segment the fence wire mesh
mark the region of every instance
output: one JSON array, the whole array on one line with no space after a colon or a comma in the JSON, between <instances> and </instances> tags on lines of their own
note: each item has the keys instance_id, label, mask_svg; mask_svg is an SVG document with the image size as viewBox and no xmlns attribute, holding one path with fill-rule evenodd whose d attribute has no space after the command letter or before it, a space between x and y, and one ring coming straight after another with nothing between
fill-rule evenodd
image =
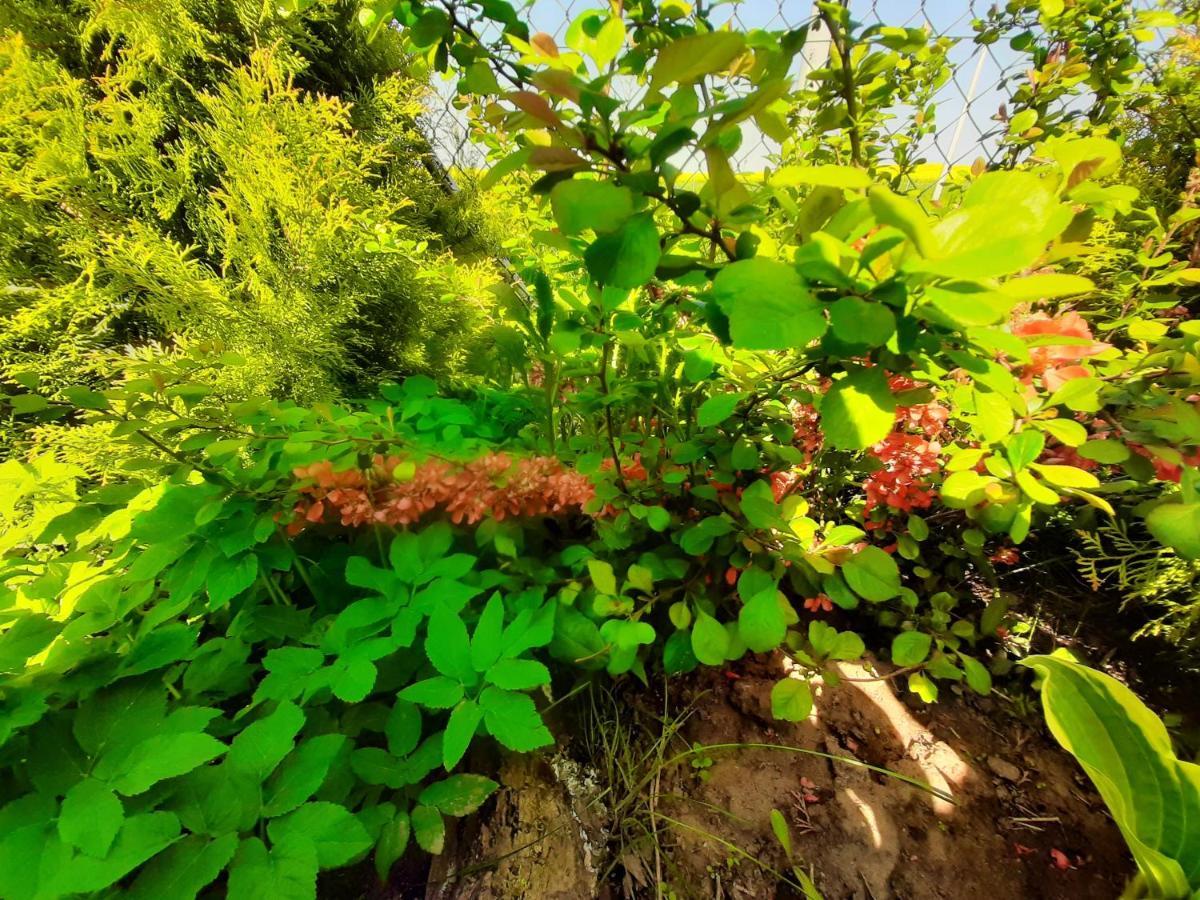
<instances>
[{"instance_id":1,"label":"fence wire mesh","mask_svg":"<svg viewBox=\"0 0 1200 900\"><path fill-rule=\"evenodd\" d=\"M860 23L925 29L930 36L945 38L951 43L947 56L951 75L932 98L936 114L935 127L919 143L916 155L928 162L951 165L991 159L1006 127L998 114L1014 77L1023 77L1024 62L1004 41L985 45L976 42L973 21L986 15L995 0L848 0L851 18ZM741 0L714 9L710 18L716 26L731 20L742 29L790 30L807 24L810 29L807 44L796 63L795 77L803 79L808 71L822 67L829 54L829 42L809 0ZM438 78L422 125L441 164L452 171L477 170L487 166L485 150L472 141L465 114L455 103L455 80ZM595 0L530 0L523 13L533 29L553 35L561 44L568 26L580 13L603 5ZM768 167L780 148L776 142L749 125L734 159L743 171ZM917 110L900 107L891 111L896 129L904 128ZM623 87L618 80L614 87L619 94Z\"/></svg>"}]
</instances>

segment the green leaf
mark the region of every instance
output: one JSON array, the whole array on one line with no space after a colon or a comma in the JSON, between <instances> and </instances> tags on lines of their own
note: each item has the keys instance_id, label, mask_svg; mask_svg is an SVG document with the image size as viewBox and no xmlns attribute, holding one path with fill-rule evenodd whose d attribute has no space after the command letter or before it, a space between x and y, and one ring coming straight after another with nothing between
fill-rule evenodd
<instances>
[{"instance_id":1,"label":"green leaf","mask_svg":"<svg viewBox=\"0 0 1200 900\"><path fill-rule=\"evenodd\" d=\"M395 862L402 857L408 845L410 834L410 821L407 812L400 811L381 829L377 842L375 853L375 868L381 882L387 882L390 871Z\"/></svg>"},{"instance_id":2,"label":"green leaf","mask_svg":"<svg viewBox=\"0 0 1200 900\"><path fill-rule=\"evenodd\" d=\"M494 781L483 776L474 774L459 774L429 785L419 794L418 802L424 805L433 807L445 815L459 817L474 813L495 791L499 785Z\"/></svg>"},{"instance_id":3,"label":"green leaf","mask_svg":"<svg viewBox=\"0 0 1200 900\"><path fill-rule=\"evenodd\" d=\"M650 215L642 214L629 219L618 231L598 237L585 252L584 259L589 274L595 283L632 291L650 282L658 265L661 254L658 232Z\"/></svg>"},{"instance_id":4,"label":"green leaf","mask_svg":"<svg viewBox=\"0 0 1200 900\"><path fill-rule=\"evenodd\" d=\"M720 424L730 417L739 402L746 396L741 393L717 393L707 398L701 405L697 411L697 425L701 428L711 427Z\"/></svg>"},{"instance_id":5,"label":"green leaf","mask_svg":"<svg viewBox=\"0 0 1200 900\"><path fill-rule=\"evenodd\" d=\"M1184 559L1191 560L1200 559L1200 502L1181 503L1167 502L1156 506L1146 517L1146 525L1151 534L1164 545L1171 548Z\"/></svg>"},{"instance_id":6,"label":"green leaf","mask_svg":"<svg viewBox=\"0 0 1200 900\"><path fill-rule=\"evenodd\" d=\"M594 558L589 558L586 563L589 575L595 588L599 593L612 596L619 593L614 571L610 563Z\"/></svg>"},{"instance_id":7,"label":"green leaf","mask_svg":"<svg viewBox=\"0 0 1200 900\"><path fill-rule=\"evenodd\" d=\"M563 234L575 236L590 228L600 235L616 231L633 213L633 195L629 189L602 181L573 179L558 183L551 191L550 198L554 218Z\"/></svg>"},{"instance_id":8,"label":"green leaf","mask_svg":"<svg viewBox=\"0 0 1200 900\"><path fill-rule=\"evenodd\" d=\"M272 714L247 726L232 742L227 761L229 766L236 771L241 772L260 782L266 779L276 767L293 749L295 737L303 726L306 718L304 712L292 702L279 703Z\"/></svg>"},{"instance_id":9,"label":"green leaf","mask_svg":"<svg viewBox=\"0 0 1200 900\"><path fill-rule=\"evenodd\" d=\"M1082 276L1056 273L1044 273L1006 280L1000 287L1001 292L1023 302L1030 302L1091 292L1096 288L1092 281Z\"/></svg>"},{"instance_id":10,"label":"green leaf","mask_svg":"<svg viewBox=\"0 0 1200 900\"><path fill-rule=\"evenodd\" d=\"M870 302L857 297L842 297L829 307L831 332L841 341L852 346L878 347L887 343L895 332L896 326L895 315L889 308L878 302Z\"/></svg>"},{"instance_id":11,"label":"green leaf","mask_svg":"<svg viewBox=\"0 0 1200 900\"><path fill-rule=\"evenodd\" d=\"M928 633L913 631L907 631L896 635L893 639L891 651L892 662L897 666L904 667L918 665L923 662L928 656L932 646L932 638Z\"/></svg>"},{"instance_id":12,"label":"green leaf","mask_svg":"<svg viewBox=\"0 0 1200 900\"><path fill-rule=\"evenodd\" d=\"M750 350L781 350L802 348L821 337L827 326L820 305L794 268L776 260L756 257L731 263L719 271L713 283L713 293L719 305L730 319L730 336L735 347Z\"/></svg>"},{"instance_id":13,"label":"green leaf","mask_svg":"<svg viewBox=\"0 0 1200 900\"><path fill-rule=\"evenodd\" d=\"M482 691L479 697L479 704L484 710L484 723L489 733L510 750L525 752L553 744L555 740L543 723L532 699L523 694L503 690L490 685Z\"/></svg>"},{"instance_id":14,"label":"green leaf","mask_svg":"<svg viewBox=\"0 0 1200 900\"><path fill-rule=\"evenodd\" d=\"M282 815L293 810L312 797L322 786L335 759L348 744L348 739L342 734L324 734L306 740L287 756L271 776L264 789L264 815L269 818Z\"/></svg>"},{"instance_id":15,"label":"green leaf","mask_svg":"<svg viewBox=\"0 0 1200 900\"><path fill-rule=\"evenodd\" d=\"M1130 452L1126 445L1116 440L1089 440L1078 446L1078 452L1081 457L1105 464L1117 464L1123 462L1129 458Z\"/></svg>"},{"instance_id":16,"label":"green leaf","mask_svg":"<svg viewBox=\"0 0 1200 900\"><path fill-rule=\"evenodd\" d=\"M101 859L79 854L58 872L44 894L48 896L67 894L94 894L112 885L179 839L179 820L172 814L165 812L154 812L127 817L107 856Z\"/></svg>"},{"instance_id":17,"label":"green leaf","mask_svg":"<svg viewBox=\"0 0 1200 900\"><path fill-rule=\"evenodd\" d=\"M536 660L522 659L506 659L498 662L488 670L485 676L485 681L507 690L528 690L550 683L550 673L546 666Z\"/></svg>"},{"instance_id":18,"label":"green leaf","mask_svg":"<svg viewBox=\"0 0 1200 900\"><path fill-rule=\"evenodd\" d=\"M1085 470L1074 466L1064 465L1052 465L1033 463L1029 466L1051 485L1062 488L1069 488L1086 489L1098 487L1100 483L1096 476Z\"/></svg>"},{"instance_id":19,"label":"green leaf","mask_svg":"<svg viewBox=\"0 0 1200 900\"><path fill-rule=\"evenodd\" d=\"M189 835L152 859L139 873L136 879L124 895L133 900L191 900L216 879L232 859L239 843L237 834L229 833L213 840L199 835Z\"/></svg>"},{"instance_id":20,"label":"green leaf","mask_svg":"<svg viewBox=\"0 0 1200 900\"><path fill-rule=\"evenodd\" d=\"M258 574L258 560L254 554L246 554L235 560L228 560L220 556L209 565L206 584L210 608L217 609L224 607L230 600L239 595L253 584Z\"/></svg>"},{"instance_id":21,"label":"green leaf","mask_svg":"<svg viewBox=\"0 0 1200 900\"><path fill-rule=\"evenodd\" d=\"M434 808L422 805L418 805L412 810L410 815L412 830L418 844L421 848L434 855L440 854L444 848L445 832L445 824L441 813Z\"/></svg>"},{"instance_id":22,"label":"green leaf","mask_svg":"<svg viewBox=\"0 0 1200 900\"><path fill-rule=\"evenodd\" d=\"M1038 458L1042 452L1045 442L1044 436L1038 431L1026 430L1010 436L1005 444L1005 454L1015 472L1023 469Z\"/></svg>"},{"instance_id":23,"label":"green leaf","mask_svg":"<svg viewBox=\"0 0 1200 900\"><path fill-rule=\"evenodd\" d=\"M659 52L651 73L651 91L658 90L674 81L684 85L725 68L742 53L745 47L744 35L735 31L715 31L684 36L673 41Z\"/></svg>"},{"instance_id":24,"label":"green leaf","mask_svg":"<svg viewBox=\"0 0 1200 900\"><path fill-rule=\"evenodd\" d=\"M739 501L739 509L751 525L757 528L769 529L778 525L780 520L780 509L774 498L774 494L769 482L761 479L754 482L744 490Z\"/></svg>"},{"instance_id":25,"label":"green leaf","mask_svg":"<svg viewBox=\"0 0 1200 900\"><path fill-rule=\"evenodd\" d=\"M471 684L476 676L471 660L471 647L467 629L460 616L440 603L433 610L428 620L425 647L426 654L430 662L438 672L447 677Z\"/></svg>"},{"instance_id":26,"label":"green leaf","mask_svg":"<svg viewBox=\"0 0 1200 900\"><path fill-rule=\"evenodd\" d=\"M402 699L396 699L385 724L385 731L389 752L398 757L406 756L418 745L422 731L422 720L420 710L412 703Z\"/></svg>"},{"instance_id":27,"label":"green leaf","mask_svg":"<svg viewBox=\"0 0 1200 900\"><path fill-rule=\"evenodd\" d=\"M315 900L318 866L317 853L313 842L305 838L295 838L274 844L269 852L260 838L253 837L243 840L230 867L226 900Z\"/></svg>"},{"instance_id":28,"label":"green leaf","mask_svg":"<svg viewBox=\"0 0 1200 900\"><path fill-rule=\"evenodd\" d=\"M468 748L484 716L484 711L475 701L464 698L452 711L447 722L443 739L443 765L448 772L460 761Z\"/></svg>"},{"instance_id":29,"label":"green leaf","mask_svg":"<svg viewBox=\"0 0 1200 900\"><path fill-rule=\"evenodd\" d=\"M929 257L935 254L937 243L930 226L928 218L918 204L909 198L896 194L882 185L876 185L869 188L868 195L871 209L880 224L889 225L896 228L908 238L921 256Z\"/></svg>"},{"instance_id":30,"label":"green leaf","mask_svg":"<svg viewBox=\"0 0 1200 900\"><path fill-rule=\"evenodd\" d=\"M729 646L729 636L725 628L710 615L697 607L696 615L691 634L691 644L694 655L703 664L716 666L724 663Z\"/></svg>"},{"instance_id":31,"label":"green leaf","mask_svg":"<svg viewBox=\"0 0 1200 900\"><path fill-rule=\"evenodd\" d=\"M187 773L225 753L228 748L212 736L197 732L155 735L141 742L121 762L119 771L109 778L112 788L126 796L133 796L142 793L160 781Z\"/></svg>"},{"instance_id":32,"label":"green leaf","mask_svg":"<svg viewBox=\"0 0 1200 900\"><path fill-rule=\"evenodd\" d=\"M268 832L273 844L304 839L312 842L315 847L319 868L326 869L346 865L367 851L373 844L371 837L360 821L343 806L328 802L308 802L284 817L271 820L268 824Z\"/></svg>"},{"instance_id":33,"label":"green leaf","mask_svg":"<svg viewBox=\"0 0 1200 900\"><path fill-rule=\"evenodd\" d=\"M805 681L789 677L776 682L771 691L771 709L773 717L778 720L796 722L805 720L813 709L813 700L809 684Z\"/></svg>"},{"instance_id":34,"label":"green leaf","mask_svg":"<svg viewBox=\"0 0 1200 900\"><path fill-rule=\"evenodd\" d=\"M958 657L963 668L968 685L977 693L985 696L990 693L992 684L991 674L986 666L974 658L959 652Z\"/></svg>"},{"instance_id":35,"label":"green leaf","mask_svg":"<svg viewBox=\"0 0 1200 900\"><path fill-rule=\"evenodd\" d=\"M1080 447L1087 441L1088 435L1087 429L1081 424L1071 419L1060 418L1056 419L1039 420L1034 422L1036 426L1066 446L1071 447ZM1086 456L1081 449L1080 453L1087 458L1091 458ZM1122 459L1127 458L1127 451Z\"/></svg>"},{"instance_id":36,"label":"green leaf","mask_svg":"<svg viewBox=\"0 0 1200 900\"><path fill-rule=\"evenodd\" d=\"M1139 867L1144 894L1155 897L1189 897L1200 887L1200 833L1194 825L1200 820L1200 766L1176 758L1166 726L1127 687L1110 677L1057 654L1050 656L1031 656L1022 661L1042 676L1041 694L1047 724L1057 741L1075 756L1097 788L1121 830Z\"/></svg>"},{"instance_id":37,"label":"green leaf","mask_svg":"<svg viewBox=\"0 0 1200 900\"><path fill-rule=\"evenodd\" d=\"M370 660L364 656L351 652L339 658L337 662L332 668L330 687L334 696L347 703L358 703L365 699L373 690L378 674L376 667Z\"/></svg>"},{"instance_id":38,"label":"green leaf","mask_svg":"<svg viewBox=\"0 0 1200 900\"><path fill-rule=\"evenodd\" d=\"M59 835L64 842L78 848L90 856L101 858L106 856L124 821L125 815L121 801L108 786L92 778L87 778L72 787L64 797L57 825Z\"/></svg>"},{"instance_id":39,"label":"green leaf","mask_svg":"<svg viewBox=\"0 0 1200 900\"><path fill-rule=\"evenodd\" d=\"M842 566L842 574L849 587L857 594L870 602L881 602L899 595L901 587L899 569L894 559L884 550L869 544L849 558Z\"/></svg>"},{"instance_id":40,"label":"green leaf","mask_svg":"<svg viewBox=\"0 0 1200 900\"><path fill-rule=\"evenodd\" d=\"M845 377L836 381L820 402L820 424L828 445L837 449L861 450L883 440L894 426L896 405L882 367L854 369Z\"/></svg>"},{"instance_id":41,"label":"green leaf","mask_svg":"<svg viewBox=\"0 0 1200 900\"><path fill-rule=\"evenodd\" d=\"M401 691L399 697L407 701L433 709L449 709L461 700L464 694L463 684L459 681L442 676L437 676L413 684Z\"/></svg>"},{"instance_id":42,"label":"green leaf","mask_svg":"<svg viewBox=\"0 0 1200 900\"><path fill-rule=\"evenodd\" d=\"M0 672L19 672L29 658L39 653L52 643L61 631L63 626L49 617L38 614L26 614L18 617L4 632L0 632Z\"/></svg>"},{"instance_id":43,"label":"green leaf","mask_svg":"<svg viewBox=\"0 0 1200 900\"><path fill-rule=\"evenodd\" d=\"M499 593L493 593L480 616L471 639L470 654L472 668L477 672L485 672L501 656L504 612L504 605Z\"/></svg>"},{"instance_id":44,"label":"green leaf","mask_svg":"<svg viewBox=\"0 0 1200 900\"><path fill-rule=\"evenodd\" d=\"M755 652L766 652L774 649L782 643L787 631L787 623L777 595L777 591L773 586L748 600L739 612L738 625L739 634L749 649Z\"/></svg>"}]
</instances>

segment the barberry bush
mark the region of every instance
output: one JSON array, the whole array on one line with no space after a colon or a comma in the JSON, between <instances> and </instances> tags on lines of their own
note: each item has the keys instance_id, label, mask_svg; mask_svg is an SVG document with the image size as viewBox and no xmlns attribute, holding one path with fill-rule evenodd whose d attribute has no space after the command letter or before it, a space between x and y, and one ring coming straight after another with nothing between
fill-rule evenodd
<instances>
[{"instance_id":1,"label":"barberry bush","mask_svg":"<svg viewBox=\"0 0 1200 900\"><path fill-rule=\"evenodd\" d=\"M840 660L897 668L902 688L931 703L948 689L985 693L1010 669L1009 604L996 575L1047 536L1120 522L1180 561L1198 558L1198 391L1194 193L1160 216L1121 181L1123 120L1161 95L1138 61L1138 42L1178 20L1103 2L1017 4L977 25L983 43L1018 26L1037 66L1013 97L997 162L953 168L928 184L916 132L887 137L887 110L919 98L945 75L946 48L915 29L861 29L839 4L819 4L835 53L803 87L788 75L807 35L713 28L705 13L648 1L583 14L560 45L529 30L507 3L403 2L366 5L359 21L380 32L396 23L417 63L455 74L479 135L497 159L480 187L501 192L512 208L505 249L518 276L495 290L502 313L466 381L441 384L421 375L386 384L376 397L312 403L253 395L235 403L219 390L254 362L221 342L180 339L163 351L105 357L104 384L17 378L3 403L19 429L54 422L96 431L121 448L120 467L103 480L72 462L33 453L0 464L0 770L9 802L0 809L0 895L21 899L122 890L151 897L223 886L229 896L313 897L319 872L371 857L382 879L410 845L441 853L448 818L473 813L493 792L491 751L532 752L555 742L543 715L575 678L673 676L779 650L795 663L770 694L775 717L798 722L812 711L811 681L837 685ZM781 141L779 164L748 178L731 161L749 121ZM1155 884L1188 884L1193 860L1178 848L1154 847ZM1118 718L1151 734L1164 771L1178 771L1140 711L1117 691ZM1115 22L1132 26L1129 39L1079 39ZM615 78L638 85L632 101L615 99Z\"/></svg>"}]
</instances>

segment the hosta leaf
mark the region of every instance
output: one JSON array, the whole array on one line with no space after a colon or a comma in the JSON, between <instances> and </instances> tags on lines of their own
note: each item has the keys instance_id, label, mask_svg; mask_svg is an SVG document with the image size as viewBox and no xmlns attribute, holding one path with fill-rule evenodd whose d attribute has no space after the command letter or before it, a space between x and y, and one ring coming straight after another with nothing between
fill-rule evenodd
<instances>
[{"instance_id":1,"label":"hosta leaf","mask_svg":"<svg viewBox=\"0 0 1200 900\"><path fill-rule=\"evenodd\" d=\"M1145 895L1157 897L1189 897L1200 885L1200 766L1176 758L1168 732L1161 720L1124 685L1109 676L1060 655L1028 657L1021 662L1042 675L1041 696L1047 724L1058 742L1073 754L1095 784L1126 839L1143 878Z\"/></svg>"}]
</instances>

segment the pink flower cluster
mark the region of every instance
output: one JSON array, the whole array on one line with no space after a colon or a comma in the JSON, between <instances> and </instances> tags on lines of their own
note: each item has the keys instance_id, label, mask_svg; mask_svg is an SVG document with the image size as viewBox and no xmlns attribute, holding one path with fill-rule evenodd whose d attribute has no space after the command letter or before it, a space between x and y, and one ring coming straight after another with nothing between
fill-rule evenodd
<instances>
[{"instance_id":1,"label":"pink flower cluster","mask_svg":"<svg viewBox=\"0 0 1200 900\"><path fill-rule=\"evenodd\" d=\"M1110 349L1111 344L1095 341L1088 323L1076 312L1072 311L1052 317L1043 312L1034 313L1015 320L1012 325L1013 334L1023 337L1042 337L1050 335L1089 341L1091 343L1048 344L1030 348L1031 363L1023 368L1022 377L1026 383L1031 383L1033 378L1040 376L1046 389L1053 392L1069 380L1090 375L1089 370L1080 364L1084 359Z\"/></svg>"},{"instance_id":2,"label":"pink flower cluster","mask_svg":"<svg viewBox=\"0 0 1200 900\"><path fill-rule=\"evenodd\" d=\"M936 493L934 488L922 480L938 470L940 446L917 435L894 432L871 448L871 453L883 463L883 468L869 475L864 484L866 499L864 515L868 517L877 506L885 506L893 510L908 512L916 508L929 508Z\"/></svg>"},{"instance_id":3,"label":"pink flower cluster","mask_svg":"<svg viewBox=\"0 0 1200 900\"><path fill-rule=\"evenodd\" d=\"M564 515L581 510L594 496L594 485L585 476L567 469L554 457L527 457L515 459L503 453L489 453L464 464L432 459L417 464L410 478L396 478L396 469L405 462L400 457L376 455L371 470L352 469L336 472L328 460L294 469L294 475L303 481L298 491L305 497L294 507L297 517L288 530L295 534L307 524L335 520L348 527L374 524L409 525L440 508L456 524L476 524L488 516L499 521L507 518Z\"/></svg>"}]
</instances>

